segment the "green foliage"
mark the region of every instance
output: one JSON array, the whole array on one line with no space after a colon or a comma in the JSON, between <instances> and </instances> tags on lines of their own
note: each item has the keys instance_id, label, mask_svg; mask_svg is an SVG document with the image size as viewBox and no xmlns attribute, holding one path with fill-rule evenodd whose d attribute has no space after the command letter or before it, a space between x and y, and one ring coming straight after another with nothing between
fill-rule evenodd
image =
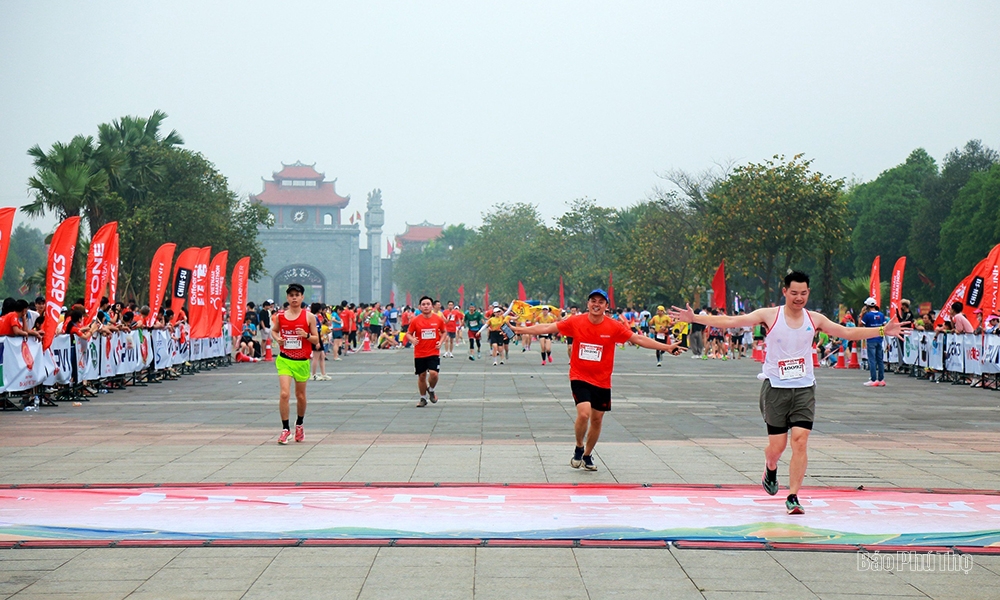
<instances>
[{"instance_id":1,"label":"green foliage","mask_svg":"<svg viewBox=\"0 0 1000 600\"><path fill-rule=\"evenodd\" d=\"M0 281L0 297L32 297L39 292L39 286L29 286L29 290L22 294L20 290L23 283L41 269L45 268L47 258L44 235L39 229L21 223L12 231L11 235L6 264L3 272L3 277Z\"/></svg>"},{"instance_id":2,"label":"green foliage","mask_svg":"<svg viewBox=\"0 0 1000 600\"><path fill-rule=\"evenodd\" d=\"M264 249L257 240L257 226L268 223L268 212L263 207L238 198L229 188L227 180L200 154L178 147L184 142L176 130L161 136L160 129L167 115L155 110L149 118L127 116L100 126L97 144L92 137L77 136L68 144L55 143L49 152L43 152L37 145L29 150L37 173L28 181L33 200L21 209L30 215L38 216L51 212L61 219L76 215L82 216L81 243L74 261L73 282L81 281L89 245L86 241L101 225L118 220L120 241L119 297L144 299L147 294L149 268L156 249L165 242L176 242L179 252L186 247L211 245L214 253L230 250L229 270L241 256L251 256L250 278L257 280L262 274Z\"/></svg>"},{"instance_id":3,"label":"green foliage","mask_svg":"<svg viewBox=\"0 0 1000 600\"><path fill-rule=\"evenodd\" d=\"M943 287L951 290L1000 241L1000 164L995 164L989 171L973 173L958 195L950 215L941 227L942 254L940 262Z\"/></svg>"},{"instance_id":4,"label":"green foliage","mask_svg":"<svg viewBox=\"0 0 1000 600\"><path fill-rule=\"evenodd\" d=\"M855 315L859 315L866 299L870 297L870 290L871 276L851 278L843 278L840 283L840 290L841 292L840 303L852 310ZM880 291L883 304L888 304L889 284L887 281L880 281Z\"/></svg>"}]
</instances>

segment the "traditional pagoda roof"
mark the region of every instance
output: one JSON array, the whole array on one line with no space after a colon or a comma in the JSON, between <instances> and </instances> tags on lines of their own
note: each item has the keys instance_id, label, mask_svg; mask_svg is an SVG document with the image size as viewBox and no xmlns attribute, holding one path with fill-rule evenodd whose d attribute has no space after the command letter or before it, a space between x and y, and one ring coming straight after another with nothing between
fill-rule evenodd
<instances>
[{"instance_id":1,"label":"traditional pagoda roof","mask_svg":"<svg viewBox=\"0 0 1000 600\"><path fill-rule=\"evenodd\" d=\"M396 236L397 242L426 243L442 236L444 225L438 225L432 224L425 220L424 222L414 225L407 223L404 233Z\"/></svg>"},{"instance_id":2,"label":"traditional pagoda roof","mask_svg":"<svg viewBox=\"0 0 1000 600\"><path fill-rule=\"evenodd\" d=\"M325 178L325 174L315 171L315 162L311 165L307 165L299 161L297 161L290 165L282 163L282 170L278 172L274 172L273 176L275 180L290 179L308 179L320 181Z\"/></svg>"},{"instance_id":3,"label":"traditional pagoda roof","mask_svg":"<svg viewBox=\"0 0 1000 600\"><path fill-rule=\"evenodd\" d=\"M325 175L316 171L314 165L306 165L298 161L288 166L282 162L283 170L273 173L274 180L263 180L264 188L261 193L251 196L255 200L269 206L321 206L335 208L344 208L349 204L350 196L342 197L335 190L336 179L326 182Z\"/></svg>"}]
</instances>

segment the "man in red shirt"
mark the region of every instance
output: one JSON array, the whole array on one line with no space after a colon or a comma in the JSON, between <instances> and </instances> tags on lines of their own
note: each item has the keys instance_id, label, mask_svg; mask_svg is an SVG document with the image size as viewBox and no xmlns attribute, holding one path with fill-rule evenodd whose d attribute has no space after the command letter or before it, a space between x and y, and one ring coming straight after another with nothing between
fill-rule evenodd
<instances>
[{"instance_id":1,"label":"man in red shirt","mask_svg":"<svg viewBox=\"0 0 1000 600\"><path fill-rule=\"evenodd\" d=\"M461 311L456 309L453 301L448 301L447 307L442 314L445 320L445 331L447 335L444 340L444 357L454 358L453 351L458 329L460 325L464 320L464 315Z\"/></svg>"},{"instance_id":2,"label":"man in red shirt","mask_svg":"<svg viewBox=\"0 0 1000 600\"><path fill-rule=\"evenodd\" d=\"M43 335L38 331L24 328L24 320L30 305L24 299L20 299L15 302L14 310L0 317L0 336L26 337L34 337L40 341Z\"/></svg>"},{"instance_id":3,"label":"man in red shirt","mask_svg":"<svg viewBox=\"0 0 1000 600\"><path fill-rule=\"evenodd\" d=\"M678 344L665 344L632 331L622 322L604 317L608 306L608 296L602 289L595 289L589 296L586 314L575 315L558 322L512 328L516 334L559 334L573 339L569 376L571 389L577 409L577 418L575 422L576 446L570 465L574 468L584 467L592 472L598 470L592 459L592 453L600 435L604 413L611 410L611 382L616 344L628 342L646 348L663 351L675 355L685 350Z\"/></svg>"},{"instance_id":4,"label":"man in red shirt","mask_svg":"<svg viewBox=\"0 0 1000 600\"><path fill-rule=\"evenodd\" d=\"M435 386L437 382L440 368L440 349L445 329L445 319L438 315L433 313L434 302L429 296L422 296L419 302L420 314L415 316L411 319L403 341L404 345L408 341L412 343L414 348L414 355L415 373L418 379L418 390L421 397L416 407L425 407L429 398L431 403L436 403Z\"/></svg>"}]
</instances>

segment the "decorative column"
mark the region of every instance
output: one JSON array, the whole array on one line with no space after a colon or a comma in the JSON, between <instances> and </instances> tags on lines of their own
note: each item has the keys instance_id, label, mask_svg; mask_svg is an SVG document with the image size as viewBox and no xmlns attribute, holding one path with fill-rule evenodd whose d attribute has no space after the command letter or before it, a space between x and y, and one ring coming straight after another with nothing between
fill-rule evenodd
<instances>
[{"instance_id":1,"label":"decorative column","mask_svg":"<svg viewBox=\"0 0 1000 600\"><path fill-rule=\"evenodd\" d=\"M382 227L384 223L384 212L382 208L381 189L376 189L368 194L367 203L367 209L364 216L368 239L368 247L371 258L371 297L373 302L382 302L381 291L381 243Z\"/></svg>"}]
</instances>

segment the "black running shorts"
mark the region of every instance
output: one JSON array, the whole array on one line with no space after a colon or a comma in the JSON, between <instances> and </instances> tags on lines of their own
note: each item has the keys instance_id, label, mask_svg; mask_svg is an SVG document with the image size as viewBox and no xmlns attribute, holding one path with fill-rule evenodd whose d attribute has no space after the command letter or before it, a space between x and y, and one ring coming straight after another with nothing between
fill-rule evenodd
<instances>
[{"instance_id":1,"label":"black running shorts","mask_svg":"<svg viewBox=\"0 0 1000 600\"><path fill-rule=\"evenodd\" d=\"M578 404L585 402L590 403L592 409L604 412L611 411L611 388L601 388L580 380L571 380L570 384L575 403Z\"/></svg>"},{"instance_id":2,"label":"black running shorts","mask_svg":"<svg viewBox=\"0 0 1000 600\"><path fill-rule=\"evenodd\" d=\"M440 372L440 356L431 356L429 357L414 358L415 372L416 375L420 375L427 371L431 371Z\"/></svg>"}]
</instances>

